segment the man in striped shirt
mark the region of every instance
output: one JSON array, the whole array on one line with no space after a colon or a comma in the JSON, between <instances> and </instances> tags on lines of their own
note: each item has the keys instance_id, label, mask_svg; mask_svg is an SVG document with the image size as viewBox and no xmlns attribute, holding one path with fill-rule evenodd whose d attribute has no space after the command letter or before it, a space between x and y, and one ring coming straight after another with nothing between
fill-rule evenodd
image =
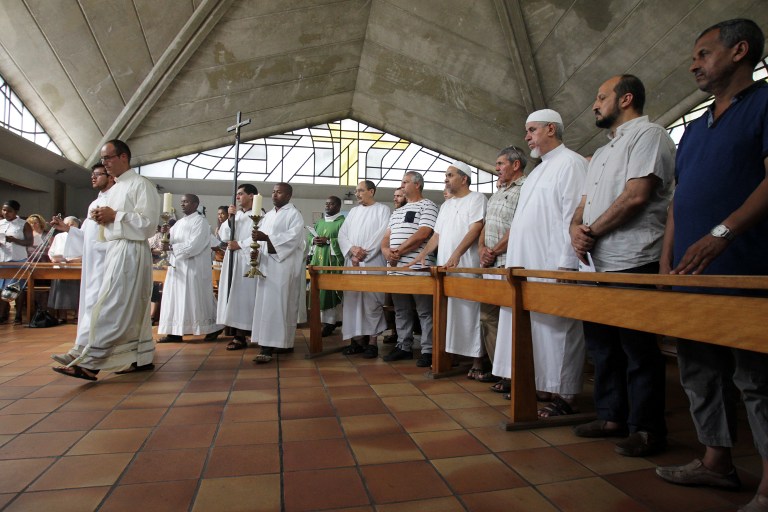
<instances>
[{"instance_id":1,"label":"man in striped shirt","mask_svg":"<svg viewBox=\"0 0 768 512\"><path fill-rule=\"evenodd\" d=\"M382 251L389 266L396 267L404 267L411 263L425 246L432 235L437 216L438 210L434 202L423 197L424 180L420 173L413 171L407 171L404 176L402 186L407 201L405 205L395 210L391 215L388 228L382 240ZM384 361L393 361L413 358L413 350L414 305L422 329L421 342L421 355L417 362L417 367L430 367L432 360L432 297L427 295L405 294L392 294L395 311L395 320L398 337L398 343L391 353L384 357ZM427 266L434 264L434 258L431 254L426 260ZM411 268L422 268L419 264ZM399 274L397 271L389 274Z\"/></svg>"}]
</instances>

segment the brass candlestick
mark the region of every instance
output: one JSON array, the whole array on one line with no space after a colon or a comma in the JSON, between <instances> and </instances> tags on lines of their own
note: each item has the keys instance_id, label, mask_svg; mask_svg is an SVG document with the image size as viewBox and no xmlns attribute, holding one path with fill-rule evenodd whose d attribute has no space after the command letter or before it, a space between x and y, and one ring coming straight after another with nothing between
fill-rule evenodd
<instances>
[{"instance_id":1,"label":"brass candlestick","mask_svg":"<svg viewBox=\"0 0 768 512\"><path fill-rule=\"evenodd\" d=\"M243 277L254 278L257 276L266 277L259 269L260 257L260 243L252 239L250 246L250 269ZM262 218L262 215L250 215L249 217L252 219L254 227L254 231L258 229L258 225Z\"/></svg>"},{"instance_id":2,"label":"brass candlestick","mask_svg":"<svg viewBox=\"0 0 768 512\"><path fill-rule=\"evenodd\" d=\"M163 221L162 227L165 230L161 238L161 249L160 260L157 264L157 268L162 268L173 267L169 264L168 257L168 251L170 243L170 237L168 229L169 225L169 220L173 217L173 212L162 212L160 217Z\"/></svg>"}]
</instances>

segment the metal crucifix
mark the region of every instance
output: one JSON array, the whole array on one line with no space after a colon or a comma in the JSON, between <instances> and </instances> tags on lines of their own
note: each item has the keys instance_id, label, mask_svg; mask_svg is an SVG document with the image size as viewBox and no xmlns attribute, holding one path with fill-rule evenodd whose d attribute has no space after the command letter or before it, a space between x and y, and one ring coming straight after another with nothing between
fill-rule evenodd
<instances>
[{"instance_id":1,"label":"metal crucifix","mask_svg":"<svg viewBox=\"0 0 768 512\"><path fill-rule=\"evenodd\" d=\"M239 153L239 147L241 131L241 127L245 126L251 123L251 118L241 121L241 112L237 111L236 124L228 128L227 132L235 131L235 149L233 173L233 197L232 204L237 204L238 175ZM230 249L229 254L229 265L227 295L227 302L229 299L232 285L234 256L234 252ZM235 226L235 214L229 217L230 233L231 231L230 241L236 241Z\"/></svg>"}]
</instances>

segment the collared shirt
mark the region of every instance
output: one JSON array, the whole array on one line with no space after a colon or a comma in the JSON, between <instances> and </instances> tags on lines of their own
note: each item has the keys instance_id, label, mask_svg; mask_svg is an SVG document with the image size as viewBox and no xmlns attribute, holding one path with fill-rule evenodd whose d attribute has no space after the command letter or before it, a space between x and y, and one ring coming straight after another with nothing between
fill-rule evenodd
<instances>
[{"instance_id":1,"label":"collared shirt","mask_svg":"<svg viewBox=\"0 0 768 512\"><path fill-rule=\"evenodd\" d=\"M423 227L434 229L438 213L438 209L434 202L425 198L415 202L410 202L395 210L390 217L388 225L390 231L389 248L396 249L405 242L419 229ZM411 263L429 241L430 235L419 246L404 254L400 254L400 259L396 266L403 267ZM435 257L431 254L426 257L425 265L414 265L414 269L434 265Z\"/></svg>"},{"instance_id":2,"label":"collared shirt","mask_svg":"<svg viewBox=\"0 0 768 512\"><path fill-rule=\"evenodd\" d=\"M507 186L499 189L489 199L487 205L487 212L485 222L485 232L484 245L492 249L504 236L509 231L512 220L516 210L520 194L521 188L527 177L522 176ZM505 262L505 258L498 256L491 267L504 267Z\"/></svg>"},{"instance_id":3,"label":"collared shirt","mask_svg":"<svg viewBox=\"0 0 768 512\"><path fill-rule=\"evenodd\" d=\"M668 207L673 191L675 148L674 143L663 127L649 122L647 116L641 116L619 126L610 142L596 151L589 165L583 194L586 198L583 216L584 225L589 226L607 210L624 190L629 180L654 175L659 179L660 184L654 188L647 204L631 220L598 239L591 254L597 271L618 271L636 267L659 260Z\"/></svg>"},{"instance_id":4,"label":"collared shirt","mask_svg":"<svg viewBox=\"0 0 768 512\"><path fill-rule=\"evenodd\" d=\"M687 249L744 204L747 199L766 179L765 159L768 155L768 84L761 80L752 84L736 95L729 107L711 124L707 116L700 117L688 125L678 147L676 165L677 186L674 201L674 264L678 264ZM703 274L768 275L768 218L762 218L732 241L725 250L704 269Z\"/></svg>"}]
</instances>

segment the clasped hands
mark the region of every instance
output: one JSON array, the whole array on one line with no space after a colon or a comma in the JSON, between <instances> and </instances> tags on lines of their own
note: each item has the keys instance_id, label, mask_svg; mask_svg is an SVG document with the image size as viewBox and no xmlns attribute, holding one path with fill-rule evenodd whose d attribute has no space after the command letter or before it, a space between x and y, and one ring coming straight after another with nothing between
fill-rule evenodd
<instances>
[{"instance_id":1,"label":"clasped hands","mask_svg":"<svg viewBox=\"0 0 768 512\"><path fill-rule=\"evenodd\" d=\"M364 261L368 255L368 252L362 248L358 246L353 246L350 250L351 261L353 266L359 266L360 262Z\"/></svg>"},{"instance_id":2,"label":"clasped hands","mask_svg":"<svg viewBox=\"0 0 768 512\"><path fill-rule=\"evenodd\" d=\"M581 262L588 265L589 263L586 254L594 249L596 238L590 227L583 224L578 225L572 225L570 229L571 244L577 256Z\"/></svg>"},{"instance_id":3,"label":"clasped hands","mask_svg":"<svg viewBox=\"0 0 768 512\"><path fill-rule=\"evenodd\" d=\"M91 219L95 221L101 225L105 225L113 223L116 217L116 211L111 208L106 206L102 206L91 210Z\"/></svg>"}]
</instances>

